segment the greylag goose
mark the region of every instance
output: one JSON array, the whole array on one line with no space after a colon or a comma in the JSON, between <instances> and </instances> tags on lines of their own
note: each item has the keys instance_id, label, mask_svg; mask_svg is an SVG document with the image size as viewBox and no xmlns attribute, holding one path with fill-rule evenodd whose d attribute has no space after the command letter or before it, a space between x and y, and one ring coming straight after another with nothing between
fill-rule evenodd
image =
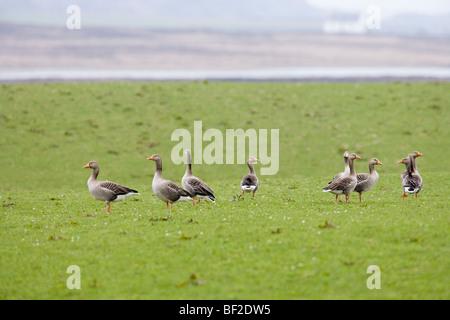
<instances>
[{"instance_id":1,"label":"greylag goose","mask_svg":"<svg viewBox=\"0 0 450 320\"><path fill-rule=\"evenodd\" d=\"M199 178L195 176L193 176L191 168L191 155L190 150L186 150L185 152L187 160L187 168L185 173L182 179L182 185L184 189L190 193L193 199L193 207L195 204L195 198L198 198L198 203L200 203L201 199L206 199L211 201L215 204L215 199L214 192L208 185Z\"/></svg>"},{"instance_id":2,"label":"greylag goose","mask_svg":"<svg viewBox=\"0 0 450 320\"><path fill-rule=\"evenodd\" d=\"M411 154L413 156L413 160L414 159L418 157L423 155L419 152L415 151L407 156L408 157L401 159L403 160L398 161L398 163L402 163L406 165L405 167L405 171L402 173L401 177L402 181L408 174L409 169L408 164L408 158ZM415 162L414 160L414 164L415 166Z\"/></svg>"},{"instance_id":3,"label":"greylag goose","mask_svg":"<svg viewBox=\"0 0 450 320\"><path fill-rule=\"evenodd\" d=\"M337 179L342 178L348 175L349 175L350 171L349 163L348 162L349 152L347 151L345 151L343 156L344 158L344 172L341 172L335 175L335 177L329 183L329 184ZM340 201L340 194L339 196L338 195Z\"/></svg>"},{"instance_id":4,"label":"greylag goose","mask_svg":"<svg viewBox=\"0 0 450 320\"><path fill-rule=\"evenodd\" d=\"M247 164L249 168L249 173L242 178L240 186L241 186L242 193L242 197L244 197L244 193L252 192L252 198L254 198L255 193L257 190L259 186L258 178L257 177L254 170L253 163L260 161L256 158L252 157L250 157L247 162Z\"/></svg>"},{"instance_id":5,"label":"greylag goose","mask_svg":"<svg viewBox=\"0 0 450 320\"><path fill-rule=\"evenodd\" d=\"M162 160L160 155L155 154L150 157L146 160L152 160L156 162L156 169L152 184L152 189L156 196L166 203L167 210L170 202L170 210L172 208L173 203L185 201L189 201L193 200L190 193L183 189L173 182L168 180L163 179L162 174Z\"/></svg>"},{"instance_id":6,"label":"greylag goose","mask_svg":"<svg viewBox=\"0 0 450 320\"><path fill-rule=\"evenodd\" d=\"M415 158L423 155L417 151L408 155L408 157L397 162L400 163L405 163L406 167L405 171L401 174L403 191L402 200L406 198L408 193L414 193L416 199L423 186L423 181L418 171L417 166L415 162Z\"/></svg>"},{"instance_id":7,"label":"greylag goose","mask_svg":"<svg viewBox=\"0 0 450 320\"><path fill-rule=\"evenodd\" d=\"M335 176L330 183L335 180L341 178L342 178L350 174L349 159L349 152L347 151L345 151L343 156L344 158L344 172L341 172L335 175Z\"/></svg>"},{"instance_id":8,"label":"greylag goose","mask_svg":"<svg viewBox=\"0 0 450 320\"><path fill-rule=\"evenodd\" d=\"M357 174L357 184L355 187L354 191L359 193L360 204L362 201L361 197L362 193L368 191L374 187L378 180L379 176L376 170L375 169L375 165L382 165L382 163L376 158L372 158L369 163L369 172L371 173L361 173Z\"/></svg>"},{"instance_id":9,"label":"greylag goose","mask_svg":"<svg viewBox=\"0 0 450 320\"><path fill-rule=\"evenodd\" d=\"M403 158L403 159L398 161L398 163L401 163L405 164L405 170L401 175L402 183L403 181L406 177L408 174L408 164L409 166L408 158Z\"/></svg>"},{"instance_id":10,"label":"greylag goose","mask_svg":"<svg viewBox=\"0 0 450 320\"><path fill-rule=\"evenodd\" d=\"M349 162L350 172L348 176L340 178L331 182L327 187L323 188L323 192L330 192L336 195L335 203L337 204L338 197L341 193L346 195L346 205L349 201L349 195L354 189L357 183L356 173L355 172L353 160L356 159L361 159L357 154L353 153L349 155Z\"/></svg>"},{"instance_id":11,"label":"greylag goose","mask_svg":"<svg viewBox=\"0 0 450 320\"><path fill-rule=\"evenodd\" d=\"M83 167L93 169L92 173L87 183L90 192L94 198L106 202L107 206L107 214L111 213L110 212L110 202L119 201L123 200L128 197L134 195L139 195L138 191L129 188L109 181L98 181L97 179L99 172L99 164L95 161L91 161Z\"/></svg>"}]
</instances>

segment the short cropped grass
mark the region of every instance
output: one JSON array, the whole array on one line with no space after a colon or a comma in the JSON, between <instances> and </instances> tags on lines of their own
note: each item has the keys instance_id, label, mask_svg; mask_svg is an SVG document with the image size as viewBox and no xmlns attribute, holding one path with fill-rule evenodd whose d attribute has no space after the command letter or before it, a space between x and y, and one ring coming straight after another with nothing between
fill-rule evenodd
<instances>
[{"instance_id":1,"label":"short cropped grass","mask_svg":"<svg viewBox=\"0 0 450 320\"><path fill-rule=\"evenodd\" d=\"M171 82L165 83L105 83L0 85L0 148L0 299L448 299L448 268L449 185L448 158L450 90L448 83L410 83L344 84ZM176 142L170 141L171 133L179 127L192 131L194 120L202 120L204 128L280 129L280 170L275 176L260 176L261 186L254 200L239 198L239 181L248 169L242 164L214 165L194 165L192 170L216 191L217 202L193 207L190 202L175 204L171 212L150 190L155 164L145 158L157 152L163 156L163 176L179 183L186 167L170 163L170 153ZM363 157L355 163L357 172L367 172L368 159L377 156L384 165L376 167L381 177L374 189L363 195L363 203L359 204L357 194L351 194L351 203L334 205L334 196L321 191L334 174L343 170L342 152L347 149ZM111 204L111 215L106 215L106 204L91 198L86 185L91 170L82 168L90 159L100 162L100 178L115 181L140 191L141 195ZM395 162L416 149L425 155L417 160L425 185L417 200L410 196L402 203L400 176L405 167ZM367 267L378 265L381 271L381 290L367 288ZM81 290L67 288L69 265L78 265L81 271Z\"/></svg>"}]
</instances>

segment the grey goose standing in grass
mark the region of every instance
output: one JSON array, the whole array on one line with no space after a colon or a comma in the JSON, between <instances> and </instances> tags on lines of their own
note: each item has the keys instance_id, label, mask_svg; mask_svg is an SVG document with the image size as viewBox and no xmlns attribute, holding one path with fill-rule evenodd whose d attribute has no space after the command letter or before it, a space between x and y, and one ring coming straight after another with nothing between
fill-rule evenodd
<instances>
[{"instance_id":1,"label":"grey goose standing in grass","mask_svg":"<svg viewBox=\"0 0 450 320\"><path fill-rule=\"evenodd\" d=\"M354 189L357 183L356 173L354 167L354 162L353 164L354 159L361 159L356 153L352 153L349 157L349 163L350 171L349 175L345 177L339 178L331 182L327 187L323 188L323 192L330 192L336 195L335 202L337 205L338 196L342 194L346 194L346 205L349 201L349 195Z\"/></svg>"},{"instance_id":2,"label":"grey goose standing in grass","mask_svg":"<svg viewBox=\"0 0 450 320\"><path fill-rule=\"evenodd\" d=\"M419 152L416 151L408 155L408 157L397 162L402 163L406 165L406 170L401 174L402 182L402 190L403 188L402 201L406 198L408 193L412 193L415 194L415 198L417 199L418 194L421 190L423 186L423 181L418 171L417 166L415 160L418 157L423 155Z\"/></svg>"},{"instance_id":3,"label":"grey goose standing in grass","mask_svg":"<svg viewBox=\"0 0 450 320\"><path fill-rule=\"evenodd\" d=\"M331 182L328 183L330 183L333 181L337 179L342 178L350 174L349 159L349 152L347 151L345 151L343 156L344 158L344 172L341 172L335 175L335 176Z\"/></svg>"},{"instance_id":4,"label":"grey goose standing in grass","mask_svg":"<svg viewBox=\"0 0 450 320\"><path fill-rule=\"evenodd\" d=\"M411 175L415 187L414 189L408 188L410 189L408 193L414 193L417 200L418 194L421 190L423 186L423 180L418 171L418 169L416 163L416 158L422 156L422 153L416 151L408 155L408 158L410 158L410 164L411 162L409 173L408 171L408 176Z\"/></svg>"},{"instance_id":5,"label":"grey goose standing in grass","mask_svg":"<svg viewBox=\"0 0 450 320\"><path fill-rule=\"evenodd\" d=\"M368 191L374 187L377 182L379 178L378 172L375 169L375 165L382 165L382 163L376 158L372 158L369 163L369 172L371 173L360 173L356 175L357 179L357 184L355 187L354 191L359 193L359 197L360 203L362 202L362 198L361 197L362 193Z\"/></svg>"},{"instance_id":6,"label":"grey goose standing in grass","mask_svg":"<svg viewBox=\"0 0 450 320\"><path fill-rule=\"evenodd\" d=\"M405 164L405 171L402 173L401 178L402 180L405 179L408 174L409 169L408 162L409 164L408 159L409 155L412 155L414 159L423 155L419 152L416 151L410 154L405 158L402 158L404 159L398 161L398 163L402 163Z\"/></svg>"},{"instance_id":7,"label":"grey goose standing in grass","mask_svg":"<svg viewBox=\"0 0 450 320\"><path fill-rule=\"evenodd\" d=\"M106 202L107 206L107 214L111 213L110 212L110 202L119 201L123 200L128 197L134 195L139 195L138 191L129 188L110 181L98 181L97 179L99 172L99 164L95 161L91 161L83 167L93 169L92 173L87 183L90 192L94 198Z\"/></svg>"},{"instance_id":8,"label":"grey goose standing in grass","mask_svg":"<svg viewBox=\"0 0 450 320\"><path fill-rule=\"evenodd\" d=\"M249 168L249 173L242 178L240 186L241 186L242 193L242 197L244 197L244 193L252 192L252 198L254 198L256 192L259 186L259 182L254 169L253 164L259 161L258 159L254 157L250 157L247 162L247 164Z\"/></svg>"},{"instance_id":9,"label":"grey goose standing in grass","mask_svg":"<svg viewBox=\"0 0 450 320\"><path fill-rule=\"evenodd\" d=\"M341 172L335 175L335 176L329 184L334 181L340 178L342 178L348 176L350 173L349 160L348 162L349 152L347 151L345 151L343 156L344 158L344 172ZM340 201L340 194L339 196L338 195Z\"/></svg>"},{"instance_id":10,"label":"grey goose standing in grass","mask_svg":"<svg viewBox=\"0 0 450 320\"><path fill-rule=\"evenodd\" d=\"M155 154L150 157L146 160L152 160L156 162L156 169L152 184L152 189L156 196L166 203L167 210L170 202L170 209L172 209L172 204L175 203L185 201L193 201L190 193L180 187L172 181L166 180L162 177L162 160L160 155Z\"/></svg>"},{"instance_id":11,"label":"grey goose standing in grass","mask_svg":"<svg viewBox=\"0 0 450 320\"><path fill-rule=\"evenodd\" d=\"M197 198L199 204L202 199L208 200L215 203L215 199L214 192L207 184L197 177L192 174L191 163L191 154L189 149L185 151L187 163L187 168L185 173L182 179L182 185L184 189L190 193L193 199L193 207L195 204L195 199Z\"/></svg>"},{"instance_id":12,"label":"grey goose standing in grass","mask_svg":"<svg viewBox=\"0 0 450 320\"><path fill-rule=\"evenodd\" d=\"M402 158L404 159L398 161L398 163L402 163L405 164L405 170L401 175L402 184L403 186L403 181L406 177L408 174L408 166L409 164L407 156L406 158Z\"/></svg>"}]
</instances>

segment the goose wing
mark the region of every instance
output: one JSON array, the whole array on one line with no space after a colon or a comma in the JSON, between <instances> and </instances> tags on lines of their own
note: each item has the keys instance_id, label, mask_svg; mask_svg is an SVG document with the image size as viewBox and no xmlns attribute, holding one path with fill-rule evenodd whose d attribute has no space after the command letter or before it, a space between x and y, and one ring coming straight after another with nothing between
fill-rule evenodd
<instances>
[{"instance_id":1,"label":"goose wing","mask_svg":"<svg viewBox=\"0 0 450 320\"><path fill-rule=\"evenodd\" d=\"M99 187L103 189L113 193L115 195L123 195L131 193L138 193L138 191L134 190L124 186L118 184L113 182L108 181L104 181L104 182L99 183Z\"/></svg>"},{"instance_id":2,"label":"goose wing","mask_svg":"<svg viewBox=\"0 0 450 320\"><path fill-rule=\"evenodd\" d=\"M204 182L199 178L195 177L191 177L187 179L186 180L186 184L188 188L190 193L195 196L195 195L206 196L210 197L215 198L214 193L214 191Z\"/></svg>"},{"instance_id":3,"label":"goose wing","mask_svg":"<svg viewBox=\"0 0 450 320\"><path fill-rule=\"evenodd\" d=\"M337 191L344 191L351 187L353 183L354 185L355 183L355 179L353 179L350 177L346 177L346 178L335 180L326 187L322 189L326 191L332 191L330 190Z\"/></svg>"},{"instance_id":4,"label":"goose wing","mask_svg":"<svg viewBox=\"0 0 450 320\"><path fill-rule=\"evenodd\" d=\"M172 202L176 202L177 201L182 197L191 197L191 194L187 191L180 187L178 185L171 181L166 181L166 182L163 188L161 188L161 192L163 196L167 199Z\"/></svg>"}]
</instances>

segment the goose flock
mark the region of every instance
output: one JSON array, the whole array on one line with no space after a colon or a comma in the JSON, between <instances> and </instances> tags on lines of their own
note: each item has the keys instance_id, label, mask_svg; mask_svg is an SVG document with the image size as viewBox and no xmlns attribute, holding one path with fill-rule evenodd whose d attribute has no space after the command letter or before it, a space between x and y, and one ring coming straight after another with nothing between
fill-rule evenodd
<instances>
[{"instance_id":1,"label":"goose flock","mask_svg":"<svg viewBox=\"0 0 450 320\"><path fill-rule=\"evenodd\" d=\"M191 155L190 150L185 151L187 163L186 171L181 181L182 187L171 181L163 178L162 173L162 158L158 153L146 158L155 162L156 168L152 184L152 189L155 195L165 203L167 209L172 209L173 203L191 201L194 207L197 201L198 206L202 199L206 202L210 201L215 204L216 197L213 190L202 180L192 174ZM369 173L355 173L354 160L361 159L357 154L344 151L344 171L339 173L323 188L323 192L329 192L335 195L335 205L342 194L346 196L345 204L349 203L350 192L359 192L359 201L362 202L362 193L369 191L376 185L379 177L378 173L375 169L375 165L383 165L377 158L372 158L369 162ZM89 191L94 198L106 202L107 206L107 214L110 214L110 203L123 200L134 195L139 195L138 191L129 188L110 181L98 181L99 165L96 161L91 161L83 168L92 168L92 173L87 183ZM415 194L416 199L423 186L423 181L417 169L416 158L423 155L416 151L397 162L405 164L405 171L401 174L402 186L402 201L410 194ZM259 186L259 182L254 169L253 165L260 160L251 156L247 162L249 173L243 176L240 184L243 200L245 193L252 193L252 200Z\"/></svg>"},{"instance_id":2,"label":"goose flock","mask_svg":"<svg viewBox=\"0 0 450 320\"><path fill-rule=\"evenodd\" d=\"M337 204L338 198L341 194L345 194L346 198L346 205L349 201L349 196L351 192L355 192L359 193L360 204L362 201L362 193L371 190L377 182L379 177L378 173L375 169L375 165L383 165L377 158L372 158L369 162L369 173L362 173L356 174L353 161L353 160L361 158L356 154L345 151L344 158L345 167L344 172L336 174L332 181L327 186L323 188L323 192L330 192L336 195L335 202ZM418 171L415 159L422 155L420 152L415 151L397 163L404 163L406 167L405 171L401 174L403 192L402 201L406 198L408 193L414 193L417 200L417 196L423 186L423 181Z\"/></svg>"}]
</instances>

